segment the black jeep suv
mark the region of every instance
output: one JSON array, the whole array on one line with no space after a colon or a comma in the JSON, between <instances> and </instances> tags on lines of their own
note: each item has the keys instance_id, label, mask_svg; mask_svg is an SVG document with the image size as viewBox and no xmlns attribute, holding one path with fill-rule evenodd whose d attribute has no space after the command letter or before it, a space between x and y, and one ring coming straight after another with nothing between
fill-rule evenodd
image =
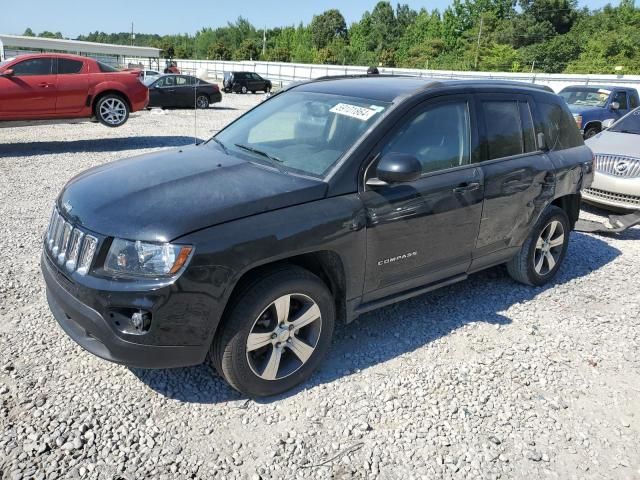
<instances>
[{"instance_id":1,"label":"black jeep suv","mask_svg":"<svg viewBox=\"0 0 640 480\"><path fill-rule=\"evenodd\" d=\"M464 279L474 272L505 262L512 277L528 285L541 285L553 279L564 259L571 231L579 214L580 190L592 182L592 152L585 146L564 100L534 85L494 82L429 82L415 78L373 76L366 78L337 78L298 84L266 100L201 145L140 156L91 169L71 180L58 197L44 241L42 265L50 308L63 329L85 349L105 359L139 367L178 367L210 362L232 386L250 396L277 394L307 379L328 350L336 320L350 322L363 313Z\"/></svg>"},{"instance_id":2,"label":"black jeep suv","mask_svg":"<svg viewBox=\"0 0 640 480\"><path fill-rule=\"evenodd\" d=\"M253 72L230 72L224 75L223 86L225 93L230 93L230 92L246 94L247 92L256 93L256 91L263 91L266 93L270 92L272 88L272 82Z\"/></svg>"}]
</instances>

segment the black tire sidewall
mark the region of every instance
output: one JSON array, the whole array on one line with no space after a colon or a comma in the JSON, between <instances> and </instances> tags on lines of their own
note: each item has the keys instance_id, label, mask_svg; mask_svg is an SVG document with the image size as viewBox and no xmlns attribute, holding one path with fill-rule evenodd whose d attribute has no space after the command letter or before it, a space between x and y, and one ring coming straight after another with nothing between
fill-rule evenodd
<instances>
[{"instance_id":1,"label":"black tire sidewall","mask_svg":"<svg viewBox=\"0 0 640 480\"><path fill-rule=\"evenodd\" d=\"M598 134L599 132L599 130L595 127L590 127L585 131L584 138L586 139L591 138Z\"/></svg>"},{"instance_id":2,"label":"black tire sidewall","mask_svg":"<svg viewBox=\"0 0 640 480\"><path fill-rule=\"evenodd\" d=\"M100 123L108 127L115 128L119 127L125 124L128 120L130 113L130 109L127 101L121 96L112 94L108 94L100 98L96 104L95 109L95 114ZM104 120L100 114L100 108L102 104L107 100L112 98L116 98L124 103L126 111L125 119L120 123L116 125L110 123Z\"/></svg>"},{"instance_id":3,"label":"black tire sidewall","mask_svg":"<svg viewBox=\"0 0 640 480\"><path fill-rule=\"evenodd\" d=\"M230 376L229 381L242 392L251 396L269 396L279 394L292 388L308 379L321 362L330 347L332 339L335 321L335 308L334 301L329 291L321 280L311 274L302 278L298 277L283 281L282 273L278 278L273 277L267 280L271 284L265 291L260 284L255 286L245 297L254 301L251 306L243 305L244 299L240 300L229 317L230 321L234 323L238 322L237 331L225 349L230 352L230 364L233 371L229 372L223 367L225 377ZM291 293L299 293L310 297L320 308L322 320L322 331L315 350L310 359L299 370L281 380L267 381L254 374L249 365L246 354L246 341L254 322L269 304L279 297ZM262 290L258 297L251 294L258 290Z\"/></svg>"},{"instance_id":4,"label":"black tire sidewall","mask_svg":"<svg viewBox=\"0 0 640 480\"><path fill-rule=\"evenodd\" d=\"M527 274L533 285L540 286L546 284L555 276L562 265L568 249L570 233L569 220L564 210L554 207L545 213L535 226L528 243L527 260ZM536 243L543 230L554 220L560 221L564 230L564 242L561 253L553 269L545 275L539 275L535 270L534 266Z\"/></svg>"}]
</instances>

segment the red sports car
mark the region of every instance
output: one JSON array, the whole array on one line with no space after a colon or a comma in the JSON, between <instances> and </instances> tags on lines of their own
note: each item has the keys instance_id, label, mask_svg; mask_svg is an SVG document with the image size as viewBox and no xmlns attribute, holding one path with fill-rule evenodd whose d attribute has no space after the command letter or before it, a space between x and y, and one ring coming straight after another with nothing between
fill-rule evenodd
<instances>
[{"instance_id":1,"label":"red sports car","mask_svg":"<svg viewBox=\"0 0 640 480\"><path fill-rule=\"evenodd\" d=\"M122 71L90 58L72 55L54 54L20 55L0 63L0 123L9 121L51 120L81 118L93 118L110 127L118 127L126 122L130 113L144 109L147 105L149 98L148 88L139 81L139 70L130 70Z\"/></svg>"}]
</instances>

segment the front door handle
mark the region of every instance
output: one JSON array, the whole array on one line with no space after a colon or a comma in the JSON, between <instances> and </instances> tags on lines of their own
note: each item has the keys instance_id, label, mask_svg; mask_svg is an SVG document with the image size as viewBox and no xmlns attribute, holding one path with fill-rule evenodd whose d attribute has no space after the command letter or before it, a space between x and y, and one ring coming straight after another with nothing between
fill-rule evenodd
<instances>
[{"instance_id":1,"label":"front door handle","mask_svg":"<svg viewBox=\"0 0 640 480\"><path fill-rule=\"evenodd\" d=\"M43 88L47 88L51 86L53 84L51 84L47 82L43 82L38 85Z\"/></svg>"},{"instance_id":2,"label":"front door handle","mask_svg":"<svg viewBox=\"0 0 640 480\"><path fill-rule=\"evenodd\" d=\"M459 194L474 191L479 189L480 187L480 183L478 182L468 182L460 185L454 188L453 187L453 192L457 194Z\"/></svg>"}]
</instances>

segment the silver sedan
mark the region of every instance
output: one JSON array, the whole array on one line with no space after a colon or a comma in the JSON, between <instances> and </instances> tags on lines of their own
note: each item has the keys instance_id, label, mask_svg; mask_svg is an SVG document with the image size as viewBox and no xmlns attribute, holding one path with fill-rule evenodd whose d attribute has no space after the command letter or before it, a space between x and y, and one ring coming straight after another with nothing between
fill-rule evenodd
<instances>
[{"instance_id":1,"label":"silver sedan","mask_svg":"<svg viewBox=\"0 0 640 480\"><path fill-rule=\"evenodd\" d=\"M595 157L595 174L593 182L590 188L583 190L583 198L586 202L598 205L605 208L616 210L640 210L640 108L636 108L615 123L611 120L603 122L604 131L589 139L585 143L593 150Z\"/></svg>"}]
</instances>

